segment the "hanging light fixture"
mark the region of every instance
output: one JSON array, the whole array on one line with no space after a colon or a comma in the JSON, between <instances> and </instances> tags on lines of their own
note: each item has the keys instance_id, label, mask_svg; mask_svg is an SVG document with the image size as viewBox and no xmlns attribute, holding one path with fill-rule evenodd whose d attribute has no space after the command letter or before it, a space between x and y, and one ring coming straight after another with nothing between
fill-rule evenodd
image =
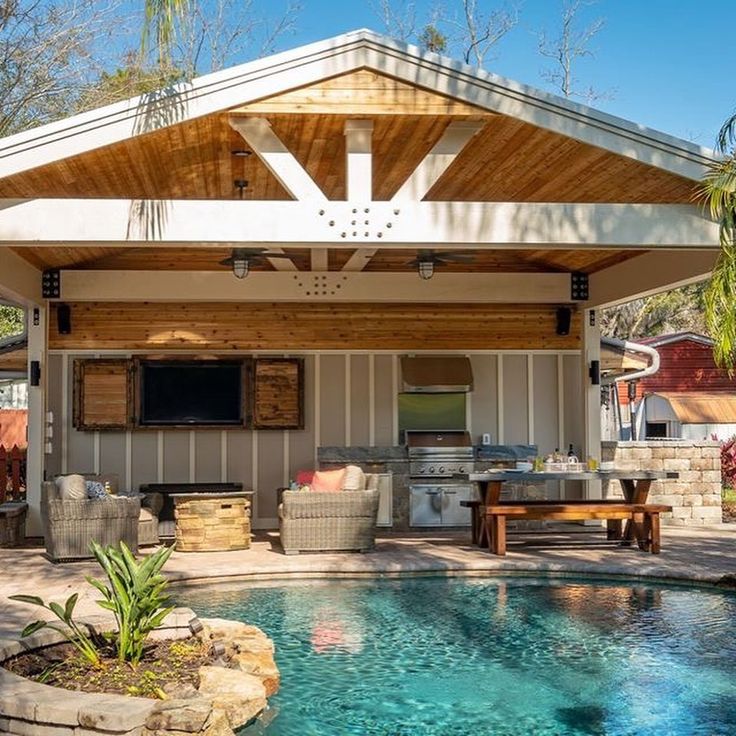
<instances>
[{"instance_id":1,"label":"hanging light fixture","mask_svg":"<svg viewBox=\"0 0 736 736\"><path fill-rule=\"evenodd\" d=\"M417 271L421 279L426 280L431 279L434 274L434 260L430 258L420 258L417 262Z\"/></svg>"},{"instance_id":2,"label":"hanging light fixture","mask_svg":"<svg viewBox=\"0 0 736 736\"><path fill-rule=\"evenodd\" d=\"M248 275L250 267L250 258L245 249L235 248L229 257L220 262L221 265L231 266L233 275L239 279L243 279Z\"/></svg>"}]
</instances>

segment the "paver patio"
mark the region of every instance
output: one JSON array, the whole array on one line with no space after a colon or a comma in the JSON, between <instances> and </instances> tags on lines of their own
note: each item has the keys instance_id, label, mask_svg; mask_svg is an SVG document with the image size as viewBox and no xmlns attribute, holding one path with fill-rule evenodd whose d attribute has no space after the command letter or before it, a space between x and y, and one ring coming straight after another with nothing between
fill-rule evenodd
<instances>
[{"instance_id":1,"label":"paver patio","mask_svg":"<svg viewBox=\"0 0 736 736\"><path fill-rule=\"evenodd\" d=\"M499 574L519 573L613 575L736 586L736 561L733 556L736 542L736 524L697 528L663 528L663 553L658 556L644 554L635 549L613 546L605 541L605 534L578 527L552 534L548 529L542 535L531 532L512 534L509 540L509 555L500 558L470 546L467 533L384 535L378 539L375 551L367 554L347 553L329 553L286 556L282 553L276 532L258 534L250 550L218 553L173 553L165 569L179 592L184 585L281 578L346 577L359 575L438 574ZM4 572L0 584L0 638L14 638L23 626L39 614L39 609L8 601L7 596L17 593L31 593L52 599L64 599L76 590L80 592L78 615L101 612L94 602L93 589L83 580L86 574L97 575L98 569L92 561L54 565L43 556L41 548L0 549L0 563Z\"/></svg>"}]
</instances>

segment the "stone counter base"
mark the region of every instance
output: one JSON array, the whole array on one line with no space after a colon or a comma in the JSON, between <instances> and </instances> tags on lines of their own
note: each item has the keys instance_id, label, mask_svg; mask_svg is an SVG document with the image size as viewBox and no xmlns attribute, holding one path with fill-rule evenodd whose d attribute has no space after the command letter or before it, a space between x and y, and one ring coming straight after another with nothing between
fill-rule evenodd
<instances>
[{"instance_id":1,"label":"stone counter base","mask_svg":"<svg viewBox=\"0 0 736 736\"><path fill-rule=\"evenodd\" d=\"M199 689L183 686L167 700L70 691L38 683L0 668L0 732L26 736L233 736L234 731L258 716L267 706L267 697L276 692L280 684L279 673L273 659L273 644L259 628L238 622L219 619L201 619L202 627L197 636L214 644L221 655L229 658L230 666L201 666ZM0 640L0 663L21 653L61 643L65 639L53 630L43 630L22 641ZM157 638L184 639L191 636L190 621L196 616L190 609L178 608L173 611L155 634ZM109 618L85 619L90 628L109 629Z\"/></svg>"}]
</instances>

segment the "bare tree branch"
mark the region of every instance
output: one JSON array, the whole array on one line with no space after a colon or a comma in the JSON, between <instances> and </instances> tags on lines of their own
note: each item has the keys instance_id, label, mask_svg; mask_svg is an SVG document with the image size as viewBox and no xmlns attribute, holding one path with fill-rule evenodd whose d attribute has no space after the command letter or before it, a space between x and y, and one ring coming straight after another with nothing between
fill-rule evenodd
<instances>
[{"instance_id":1,"label":"bare tree branch","mask_svg":"<svg viewBox=\"0 0 736 736\"><path fill-rule=\"evenodd\" d=\"M605 20L601 18L595 20L582 29L577 29L577 22L580 11L585 6L594 4L595 0L565 0L563 4L562 21L558 34L551 39L545 31L537 32L539 54L554 61L552 66L542 70L540 74L545 81L558 90L567 98L575 97L582 98L588 103L601 99L609 99L613 94L609 91L599 91L590 86L586 88L578 88L578 81L574 74L574 68L578 60L586 57L593 58L594 54L590 47L591 41L605 25Z\"/></svg>"}]
</instances>

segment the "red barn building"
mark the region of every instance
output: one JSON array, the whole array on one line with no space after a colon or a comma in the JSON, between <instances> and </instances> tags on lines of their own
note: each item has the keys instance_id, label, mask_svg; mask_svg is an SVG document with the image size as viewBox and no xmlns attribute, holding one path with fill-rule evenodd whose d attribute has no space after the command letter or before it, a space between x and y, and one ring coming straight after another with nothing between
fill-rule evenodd
<instances>
[{"instance_id":1,"label":"red barn building","mask_svg":"<svg viewBox=\"0 0 736 736\"><path fill-rule=\"evenodd\" d=\"M710 439L713 434L723 440L736 434L736 379L728 376L728 372L716 366L713 357L713 341L704 336L688 332L639 339L635 342L657 349L660 362L658 372L636 381L636 397L634 406L636 415L637 437L678 437L690 439ZM618 390L622 407L628 404L627 390Z\"/></svg>"}]
</instances>

